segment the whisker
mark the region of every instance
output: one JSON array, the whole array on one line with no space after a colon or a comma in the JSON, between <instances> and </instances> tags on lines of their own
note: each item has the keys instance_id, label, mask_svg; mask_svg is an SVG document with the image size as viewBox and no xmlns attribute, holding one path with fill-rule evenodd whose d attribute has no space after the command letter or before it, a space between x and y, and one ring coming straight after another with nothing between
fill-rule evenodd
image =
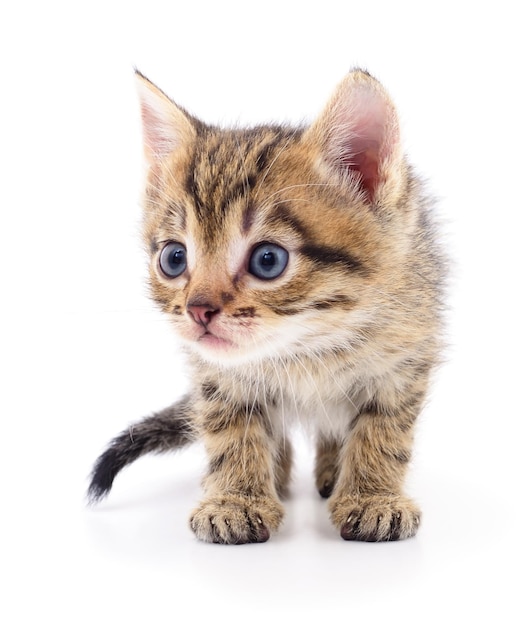
<instances>
[{"instance_id":1,"label":"whisker","mask_svg":"<svg viewBox=\"0 0 532 626\"><path fill-rule=\"evenodd\" d=\"M320 390L315 380L314 376L310 373L300 357L294 354L292 358L294 358L298 362L305 372L308 378L315 390L317 398L330 425L333 426L333 422L323 401L322 395Z\"/></svg>"}]
</instances>

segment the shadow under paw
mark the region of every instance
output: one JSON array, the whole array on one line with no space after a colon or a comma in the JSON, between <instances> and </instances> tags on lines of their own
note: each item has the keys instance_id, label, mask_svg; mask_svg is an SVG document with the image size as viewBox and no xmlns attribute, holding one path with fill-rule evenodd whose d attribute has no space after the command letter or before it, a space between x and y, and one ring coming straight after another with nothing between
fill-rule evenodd
<instances>
[{"instance_id":1,"label":"shadow under paw","mask_svg":"<svg viewBox=\"0 0 532 626\"><path fill-rule=\"evenodd\" d=\"M202 502L192 514L190 520L191 529L199 539L210 543L229 544L262 543L269 539L271 533L277 530L282 520L282 506L273 499L263 498L255 498L238 495L212 498Z\"/></svg>"},{"instance_id":2,"label":"shadow under paw","mask_svg":"<svg viewBox=\"0 0 532 626\"><path fill-rule=\"evenodd\" d=\"M340 533L343 539L369 542L394 541L413 537L417 532L420 523L421 513L414 503L407 498L400 496L368 496L364 497L344 497L331 504L332 517L335 524L340 529Z\"/></svg>"}]
</instances>

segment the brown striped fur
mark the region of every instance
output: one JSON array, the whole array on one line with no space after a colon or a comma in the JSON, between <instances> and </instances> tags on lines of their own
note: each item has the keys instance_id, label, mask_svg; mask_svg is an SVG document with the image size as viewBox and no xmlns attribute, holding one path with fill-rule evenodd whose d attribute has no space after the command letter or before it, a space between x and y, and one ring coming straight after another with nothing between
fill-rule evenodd
<instances>
[{"instance_id":1,"label":"brown striped fur","mask_svg":"<svg viewBox=\"0 0 532 626\"><path fill-rule=\"evenodd\" d=\"M138 74L148 164L144 230L153 299L169 317L188 354L195 381L185 404L171 407L175 421L187 419L187 436L176 436L175 448L201 437L210 461L203 484L206 495L191 516L191 528L201 540L224 543L261 542L279 528L283 515L281 499L287 495L292 457L289 435L291 419L300 419L316 433L316 485L321 495L329 498L330 517L344 539L375 541L401 539L415 535L420 519L419 509L401 490L411 454L414 423L423 405L432 368L438 359L443 267L429 204L402 152L396 110L381 84L366 73L355 69L341 83L321 116L308 128L265 126L249 129L222 129L204 124L176 105L146 78ZM128 439L123 433L96 465L90 491L95 498L105 495L127 456ZM252 274L249 256L263 242L280 246L289 253L286 269L275 279L264 280ZM186 249L187 267L178 277L167 277L162 270L161 253L170 241ZM156 434L145 450L157 450ZM134 442L136 426L128 432Z\"/></svg>"}]
</instances>

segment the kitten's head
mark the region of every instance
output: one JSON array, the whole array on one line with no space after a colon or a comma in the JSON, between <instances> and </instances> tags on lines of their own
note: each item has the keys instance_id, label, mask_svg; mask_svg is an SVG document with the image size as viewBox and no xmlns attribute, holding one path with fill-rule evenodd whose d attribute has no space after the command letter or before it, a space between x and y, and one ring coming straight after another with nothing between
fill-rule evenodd
<instances>
[{"instance_id":1,"label":"kitten's head","mask_svg":"<svg viewBox=\"0 0 532 626\"><path fill-rule=\"evenodd\" d=\"M150 274L152 297L172 319L180 337L201 359L222 364L241 363L268 358L339 349L357 342L374 320L376 308L387 305L380 296L383 276L388 275L401 246L387 236L403 203L407 182L406 167L400 152L397 116L392 103L378 82L362 71L353 71L342 81L322 115L309 128L297 129L275 126L226 130L203 124L180 108L144 77L138 73L145 146L148 168L145 201L145 239L151 257Z\"/></svg>"}]
</instances>

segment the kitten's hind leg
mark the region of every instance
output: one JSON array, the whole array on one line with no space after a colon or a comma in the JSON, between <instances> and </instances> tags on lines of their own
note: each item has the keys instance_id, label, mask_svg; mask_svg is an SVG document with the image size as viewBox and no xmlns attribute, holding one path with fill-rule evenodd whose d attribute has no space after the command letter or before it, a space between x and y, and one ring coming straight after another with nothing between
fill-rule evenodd
<instances>
[{"instance_id":1,"label":"kitten's hind leg","mask_svg":"<svg viewBox=\"0 0 532 626\"><path fill-rule=\"evenodd\" d=\"M340 448L339 443L335 440L324 436L320 434L317 444L315 467L315 478L316 486L320 495L324 498L328 498L332 493L337 479Z\"/></svg>"},{"instance_id":2,"label":"kitten's hind leg","mask_svg":"<svg viewBox=\"0 0 532 626\"><path fill-rule=\"evenodd\" d=\"M277 493L282 500L288 497L293 457L293 451L292 446L289 440L284 437L279 444L275 461L275 484Z\"/></svg>"}]
</instances>

